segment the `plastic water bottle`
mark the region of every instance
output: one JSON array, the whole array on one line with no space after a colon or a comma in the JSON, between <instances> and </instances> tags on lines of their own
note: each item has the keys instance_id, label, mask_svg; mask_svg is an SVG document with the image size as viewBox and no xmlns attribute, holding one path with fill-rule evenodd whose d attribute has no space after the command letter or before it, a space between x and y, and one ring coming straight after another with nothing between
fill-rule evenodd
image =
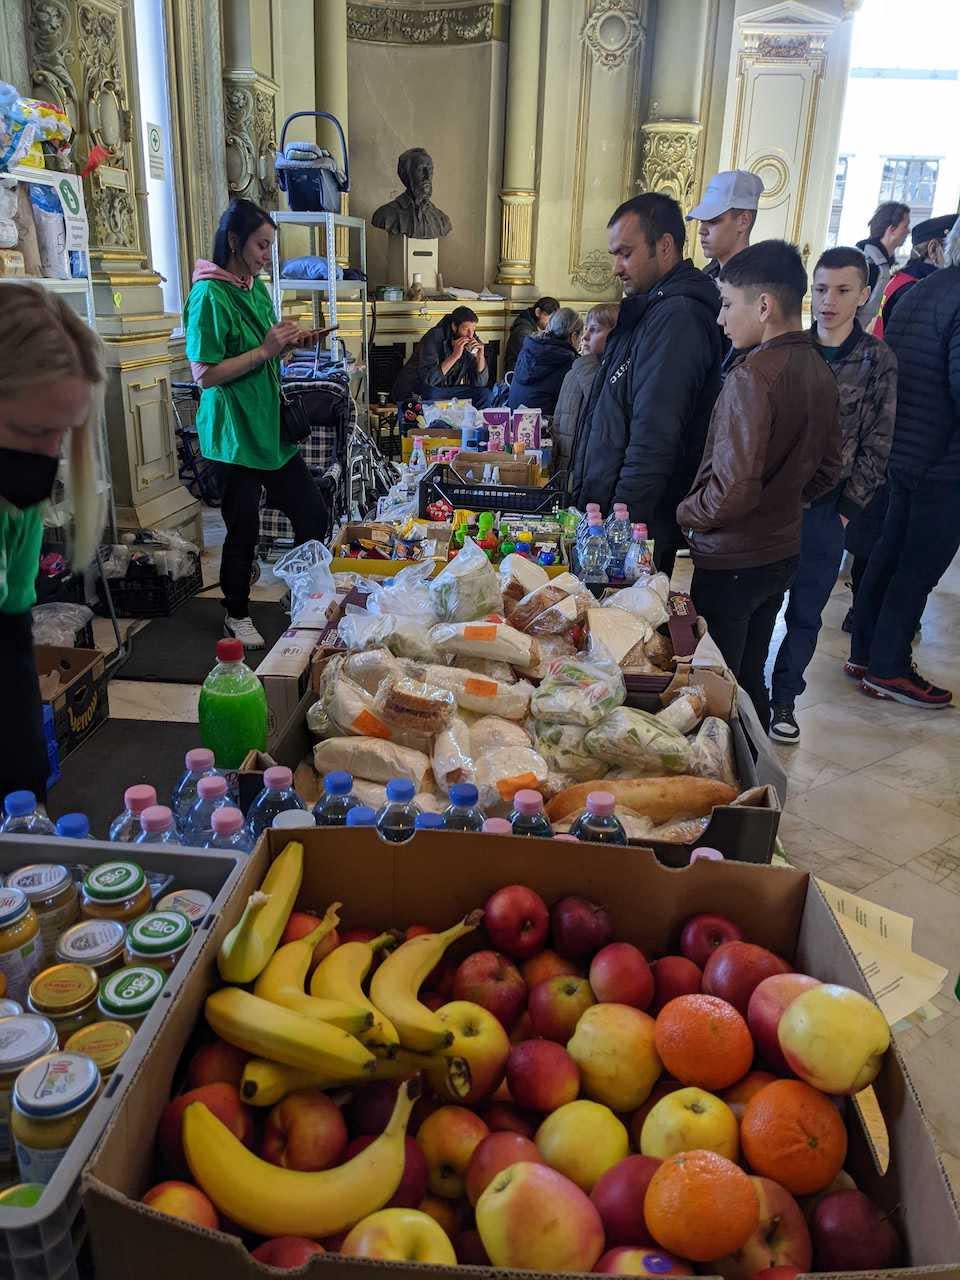
<instances>
[{"instance_id":1,"label":"plastic water bottle","mask_svg":"<svg viewBox=\"0 0 960 1280\"><path fill-rule=\"evenodd\" d=\"M376 814L372 807L359 804L348 811L345 826L350 827L376 827Z\"/></svg>"},{"instance_id":2,"label":"plastic water bottle","mask_svg":"<svg viewBox=\"0 0 960 1280\"><path fill-rule=\"evenodd\" d=\"M264 787L252 803L248 811L247 818L248 827L252 835L257 838L270 826L278 813L288 810L305 810L306 807L293 788L293 778L291 770L285 766L271 766L264 771Z\"/></svg>"},{"instance_id":3,"label":"plastic water bottle","mask_svg":"<svg viewBox=\"0 0 960 1280\"><path fill-rule=\"evenodd\" d=\"M124 809L112 823L109 829L108 838L111 842L133 843L141 832L140 816L146 808L157 805L157 795L154 787L146 784L137 784L126 788L123 797Z\"/></svg>"},{"instance_id":4,"label":"plastic water bottle","mask_svg":"<svg viewBox=\"0 0 960 1280\"><path fill-rule=\"evenodd\" d=\"M39 808L35 794L27 790L20 790L9 793L4 799L5 818L0 829L0 834L10 834L49 835L57 833L54 824L44 812Z\"/></svg>"},{"instance_id":5,"label":"plastic water bottle","mask_svg":"<svg viewBox=\"0 0 960 1280\"><path fill-rule=\"evenodd\" d=\"M609 792L598 790L588 794L586 802L586 811L571 825L570 834L583 841L621 845L626 845L628 841L624 827L614 815L615 797Z\"/></svg>"},{"instance_id":6,"label":"plastic water bottle","mask_svg":"<svg viewBox=\"0 0 960 1280\"><path fill-rule=\"evenodd\" d=\"M252 853L255 842L246 827L242 812L238 809L229 805L225 805L216 809L212 816L212 837L205 843L204 848L247 854Z\"/></svg>"},{"instance_id":7,"label":"plastic water bottle","mask_svg":"<svg viewBox=\"0 0 960 1280\"><path fill-rule=\"evenodd\" d=\"M318 826L346 826L349 811L361 803L352 793L353 776L348 771L332 771L324 777L324 796L314 808L313 813Z\"/></svg>"},{"instance_id":8,"label":"plastic water bottle","mask_svg":"<svg viewBox=\"0 0 960 1280\"><path fill-rule=\"evenodd\" d=\"M605 584L609 581L607 571L611 558L610 548L599 516L591 514L587 533L580 552L580 575L585 583Z\"/></svg>"},{"instance_id":9,"label":"plastic water bottle","mask_svg":"<svg viewBox=\"0 0 960 1280\"><path fill-rule=\"evenodd\" d=\"M543 809L543 799L539 792L529 789L522 789L517 791L514 797L514 808L510 816L512 834L522 836L553 837L553 831Z\"/></svg>"},{"instance_id":10,"label":"plastic water bottle","mask_svg":"<svg viewBox=\"0 0 960 1280\"><path fill-rule=\"evenodd\" d=\"M629 518L629 510L626 504L615 502L613 512L606 526L606 534L611 557L608 572L610 578L618 580L624 578L625 561L632 544L632 530Z\"/></svg>"},{"instance_id":11,"label":"plastic water bottle","mask_svg":"<svg viewBox=\"0 0 960 1280\"><path fill-rule=\"evenodd\" d=\"M444 822L443 815L432 812L421 812L417 814L415 821L415 830L442 830L444 827Z\"/></svg>"},{"instance_id":12,"label":"plastic water bottle","mask_svg":"<svg viewBox=\"0 0 960 1280\"><path fill-rule=\"evenodd\" d=\"M479 832L483 830L484 816L478 807L478 788L472 783L455 783L449 787L449 805L443 814L443 826L448 830Z\"/></svg>"},{"instance_id":13,"label":"plastic water bottle","mask_svg":"<svg viewBox=\"0 0 960 1280\"><path fill-rule=\"evenodd\" d=\"M183 830L190 811L196 802L198 793L197 789L200 778L217 774L213 751L206 747L198 747L187 751L185 758L185 772L171 793L170 806L178 829Z\"/></svg>"},{"instance_id":14,"label":"plastic water bottle","mask_svg":"<svg viewBox=\"0 0 960 1280\"><path fill-rule=\"evenodd\" d=\"M161 844L180 845L181 841L176 829L171 809L166 806L156 805L147 808L140 814L141 832L134 843L139 844Z\"/></svg>"},{"instance_id":15,"label":"plastic water bottle","mask_svg":"<svg viewBox=\"0 0 960 1280\"><path fill-rule=\"evenodd\" d=\"M631 542L625 558L623 577L630 583L635 582L645 574L649 574L651 558L647 539L648 535L646 525L642 523L636 523L632 526L631 535Z\"/></svg>"},{"instance_id":16,"label":"plastic water bottle","mask_svg":"<svg viewBox=\"0 0 960 1280\"><path fill-rule=\"evenodd\" d=\"M197 800L188 813L181 827L181 837L187 846L202 847L213 834L212 816L216 809L231 804L226 779L219 775L212 774L200 778L197 784Z\"/></svg>"},{"instance_id":17,"label":"plastic water bottle","mask_svg":"<svg viewBox=\"0 0 960 1280\"><path fill-rule=\"evenodd\" d=\"M81 813L68 813L60 817L56 823L56 831L61 837L71 839L92 839L88 817Z\"/></svg>"},{"instance_id":18,"label":"plastic water bottle","mask_svg":"<svg viewBox=\"0 0 960 1280\"><path fill-rule=\"evenodd\" d=\"M285 810L274 817L271 825L272 829L289 830L315 829L317 825L316 818L309 810Z\"/></svg>"},{"instance_id":19,"label":"plastic water bottle","mask_svg":"<svg viewBox=\"0 0 960 1280\"><path fill-rule=\"evenodd\" d=\"M224 769L238 769L250 750L265 751L267 740L267 707L264 687L244 661L244 650L241 642L234 639L223 639L217 642L216 650L217 662L204 681L199 697L199 720L202 743L213 751L217 765Z\"/></svg>"},{"instance_id":20,"label":"plastic water bottle","mask_svg":"<svg viewBox=\"0 0 960 1280\"><path fill-rule=\"evenodd\" d=\"M414 835L416 819L420 811L417 805L413 802L415 791L413 781L398 778L389 780L386 786L386 801L377 814L376 821L377 830L383 840L394 843L400 843L410 840Z\"/></svg>"},{"instance_id":21,"label":"plastic water bottle","mask_svg":"<svg viewBox=\"0 0 960 1280\"><path fill-rule=\"evenodd\" d=\"M512 830L511 823L506 819L498 817L491 817L484 820L482 828L482 832L487 834L512 835Z\"/></svg>"},{"instance_id":22,"label":"plastic water bottle","mask_svg":"<svg viewBox=\"0 0 960 1280\"><path fill-rule=\"evenodd\" d=\"M578 573L582 562L582 549L588 533L590 520L593 516L601 517L601 510L599 504L592 502L586 504L585 513L581 518L576 529L571 555L572 567Z\"/></svg>"}]
</instances>

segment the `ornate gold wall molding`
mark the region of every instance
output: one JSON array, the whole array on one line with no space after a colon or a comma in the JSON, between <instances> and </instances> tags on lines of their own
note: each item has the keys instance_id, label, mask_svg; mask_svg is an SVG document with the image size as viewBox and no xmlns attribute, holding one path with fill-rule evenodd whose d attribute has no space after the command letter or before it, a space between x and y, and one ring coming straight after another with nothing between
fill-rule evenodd
<instances>
[{"instance_id":1,"label":"ornate gold wall molding","mask_svg":"<svg viewBox=\"0 0 960 1280\"><path fill-rule=\"evenodd\" d=\"M641 129L641 163L638 187L643 191L664 193L674 198L685 212L693 206L697 185L699 157L703 128L702 124L686 121L661 121L644 124Z\"/></svg>"},{"instance_id":2,"label":"ornate gold wall molding","mask_svg":"<svg viewBox=\"0 0 960 1280\"><path fill-rule=\"evenodd\" d=\"M504 190L500 191L501 213L500 261L497 280L505 284L524 285L533 283L533 212L536 196L535 191Z\"/></svg>"},{"instance_id":3,"label":"ornate gold wall molding","mask_svg":"<svg viewBox=\"0 0 960 1280\"><path fill-rule=\"evenodd\" d=\"M419 6L384 4L349 4L347 8L348 39L385 43L424 45L485 43L493 40L506 41L509 11L501 0L495 2L464 4Z\"/></svg>"},{"instance_id":4,"label":"ornate gold wall molding","mask_svg":"<svg viewBox=\"0 0 960 1280\"><path fill-rule=\"evenodd\" d=\"M231 197L242 196L266 207L275 207L277 202L276 163L276 110L277 84L247 69L229 69L223 71L224 95L226 165L228 189Z\"/></svg>"},{"instance_id":5,"label":"ornate gold wall molding","mask_svg":"<svg viewBox=\"0 0 960 1280\"><path fill-rule=\"evenodd\" d=\"M606 70L615 70L623 66L645 39L646 32L643 19L632 0L596 0L594 7L585 20L581 37L597 65Z\"/></svg>"}]
</instances>

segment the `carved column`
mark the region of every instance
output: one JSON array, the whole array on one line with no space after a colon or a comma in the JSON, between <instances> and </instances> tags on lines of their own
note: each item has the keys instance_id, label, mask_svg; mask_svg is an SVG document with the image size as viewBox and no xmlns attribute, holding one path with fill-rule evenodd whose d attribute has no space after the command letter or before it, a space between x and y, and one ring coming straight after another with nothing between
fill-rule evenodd
<instances>
[{"instance_id":1,"label":"carved column","mask_svg":"<svg viewBox=\"0 0 960 1280\"><path fill-rule=\"evenodd\" d=\"M262 65L255 69L250 0L222 0L224 109L227 183L230 196L246 198L266 208L276 208L277 192L275 163L277 146L276 135L276 100L278 87L273 76L265 73ZM268 51L257 50L257 58L268 56Z\"/></svg>"},{"instance_id":2,"label":"carved column","mask_svg":"<svg viewBox=\"0 0 960 1280\"><path fill-rule=\"evenodd\" d=\"M638 187L643 191L661 192L674 198L685 212L695 203L702 127L699 123L680 121L663 121L645 123L641 129L641 161Z\"/></svg>"},{"instance_id":3,"label":"carved column","mask_svg":"<svg viewBox=\"0 0 960 1280\"><path fill-rule=\"evenodd\" d=\"M534 206L536 199L536 169L542 6L541 0L513 0L510 13L503 177L501 192L501 234L498 282L505 285L530 286L534 282L533 251Z\"/></svg>"},{"instance_id":4,"label":"carved column","mask_svg":"<svg viewBox=\"0 0 960 1280\"><path fill-rule=\"evenodd\" d=\"M347 0L314 0L315 84L315 109L325 111L333 115L340 121L349 146L348 72L347 49ZM318 120L316 124L318 145L326 148L340 163L341 145L334 127L326 121ZM349 259L349 234L347 228L338 228L336 232L337 258L345 266ZM341 213L349 213L349 196L344 194L341 198Z\"/></svg>"}]
</instances>

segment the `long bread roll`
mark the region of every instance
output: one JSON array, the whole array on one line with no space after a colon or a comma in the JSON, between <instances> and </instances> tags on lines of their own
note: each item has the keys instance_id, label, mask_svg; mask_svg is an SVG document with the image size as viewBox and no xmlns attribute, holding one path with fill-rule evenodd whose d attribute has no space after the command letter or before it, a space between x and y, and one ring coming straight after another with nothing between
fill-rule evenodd
<instances>
[{"instance_id":1,"label":"long bread roll","mask_svg":"<svg viewBox=\"0 0 960 1280\"><path fill-rule=\"evenodd\" d=\"M546 806L546 814L551 821L558 821L584 807L587 795L595 789L612 793L616 802L652 819L659 825L679 815L702 816L709 814L714 806L729 804L738 796L736 788L715 780L682 775L674 777L623 779L598 779L576 784L558 793Z\"/></svg>"}]
</instances>

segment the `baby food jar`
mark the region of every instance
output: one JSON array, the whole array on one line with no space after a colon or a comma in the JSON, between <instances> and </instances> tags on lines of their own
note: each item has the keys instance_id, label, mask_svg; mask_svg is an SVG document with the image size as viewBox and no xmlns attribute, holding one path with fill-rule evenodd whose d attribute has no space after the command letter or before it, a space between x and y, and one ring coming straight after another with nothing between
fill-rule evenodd
<instances>
[{"instance_id":1,"label":"baby food jar","mask_svg":"<svg viewBox=\"0 0 960 1280\"><path fill-rule=\"evenodd\" d=\"M18 1015L23 1012L22 1006L16 1001L4 998L0 998L0 1019Z\"/></svg>"},{"instance_id":2,"label":"baby food jar","mask_svg":"<svg viewBox=\"0 0 960 1280\"><path fill-rule=\"evenodd\" d=\"M73 1034L64 1046L65 1052L86 1054L97 1063L103 1082L107 1081L132 1042L135 1031L130 1025L114 1021L99 1021L90 1024Z\"/></svg>"},{"instance_id":3,"label":"baby food jar","mask_svg":"<svg viewBox=\"0 0 960 1280\"><path fill-rule=\"evenodd\" d=\"M31 1012L48 1018L56 1028L61 1049L74 1032L94 1021L98 1017L96 1005L99 983L97 972L87 964L63 963L44 970L34 978L29 990L28 1005Z\"/></svg>"},{"instance_id":4,"label":"baby food jar","mask_svg":"<svg viewBox=\"0 0 960 1280\"><path fill-rule=\"evenodd\" d=\"M6 979L6 995L19 1003L24 1003L31 981L42 966L43 952L37 915L23 891L15 887L5 886L0 891L0 971Z\"/></svg>"},{"instance_id":5,"label":"baby food jar","mask_svg":"<svg viewBox=\"0 0 960 1280\"><path fill-rule=\"evenodd\" d=\"M122 966L126 933L125 926L119 921L100 919L82 920L67 930L58 940L55 959L62 963L81 963L94 969L100 980Z\"/></svg>"},{"instance_id":6,"label":"baby food jar","mask_svg":"<svg viewBox=\"0 0 960 1280\"><path fill-rule=\"evenodd\" d=\"M20 1175L22 1182L49 1183L95 1102L100 1089L100 1074L94 1059L82 1054L57 1052L42 1057L21 1071L14 1084L12 1096L11 1127Z\"/></svg>"},{"instance_id":7,"label":"baby food jar","mask_svg":"<svg viewBox=\"0 0 960 1280\"><path fill-rule=\"evenodd\" d=\"M47 1018L27 1014L7 1018L0 1026L0 1181L4 1172L15 1164L12 1136L10 1126L11 1094L15 1080L22 1070L38 1058L55 1050L57 1046L57 1035L55 1027Z\"/></svg>"},{"instance_id":8,"label":"baby food jar","mask_svg":"<svg viewBox=\"0 0 960 1280\"><path fill-rule=\"evenodd\" d=\"M211 895L201 890L195 889L180 889L169 893L157 903L157 911L177 911L185 915L190 922L193 928L197 927L211 908L213 900Z\"/></svg>"},{"instance_id":9,"label":"baby food jar","mask_svg":"<svg viewBox=\"0 0 960 1280\"><path fill-rule=\"evenodd\" d=\"M78 919L79 911L79 896L74 878L69 868L61 864L38 863L25 866L10 874L6 885L23 890L37 915L43 946L44 964L50 964L54 961L57 941L61 934Z\"/></svg>"},{"instance_id":10,"label":"baby food jar","mask_svg":"<svg viewBox=\"0 0 960 1280\"><path fill-rule=\"evenodd\" d=\"M143 916L128 928L124 954L127 965L138 965L147 964L162 970L166 974L170 973L192 940L193 932L190 922L184 914L178 911L155 911Z\"/></svg>"},{"instance_id":11,"label":"baby food jar","mask_svg":"<svg viewBox=\"0 0 960 1280\"><path fill-rule=\"evenodd\" d=\"M101 982L97 1004L103 1019L120 1021L136 1030L149 1012L162 990L167 975L154 966L140 965L121 968Z\"/></svg>"},{"instance_id":12,"label":"baby food jar","mask_svg":"<svg viewBox=\"0 0 960 1280\"><path fill-rule=\"evenodd\" d=\"M150 910L152 899L150 888L143 870L135 863L127 861L116 861L105 863L92 869L83 881L81 900L81 916L86 919L108 919L128 924Z\"/></svg>"}]
</instances>

